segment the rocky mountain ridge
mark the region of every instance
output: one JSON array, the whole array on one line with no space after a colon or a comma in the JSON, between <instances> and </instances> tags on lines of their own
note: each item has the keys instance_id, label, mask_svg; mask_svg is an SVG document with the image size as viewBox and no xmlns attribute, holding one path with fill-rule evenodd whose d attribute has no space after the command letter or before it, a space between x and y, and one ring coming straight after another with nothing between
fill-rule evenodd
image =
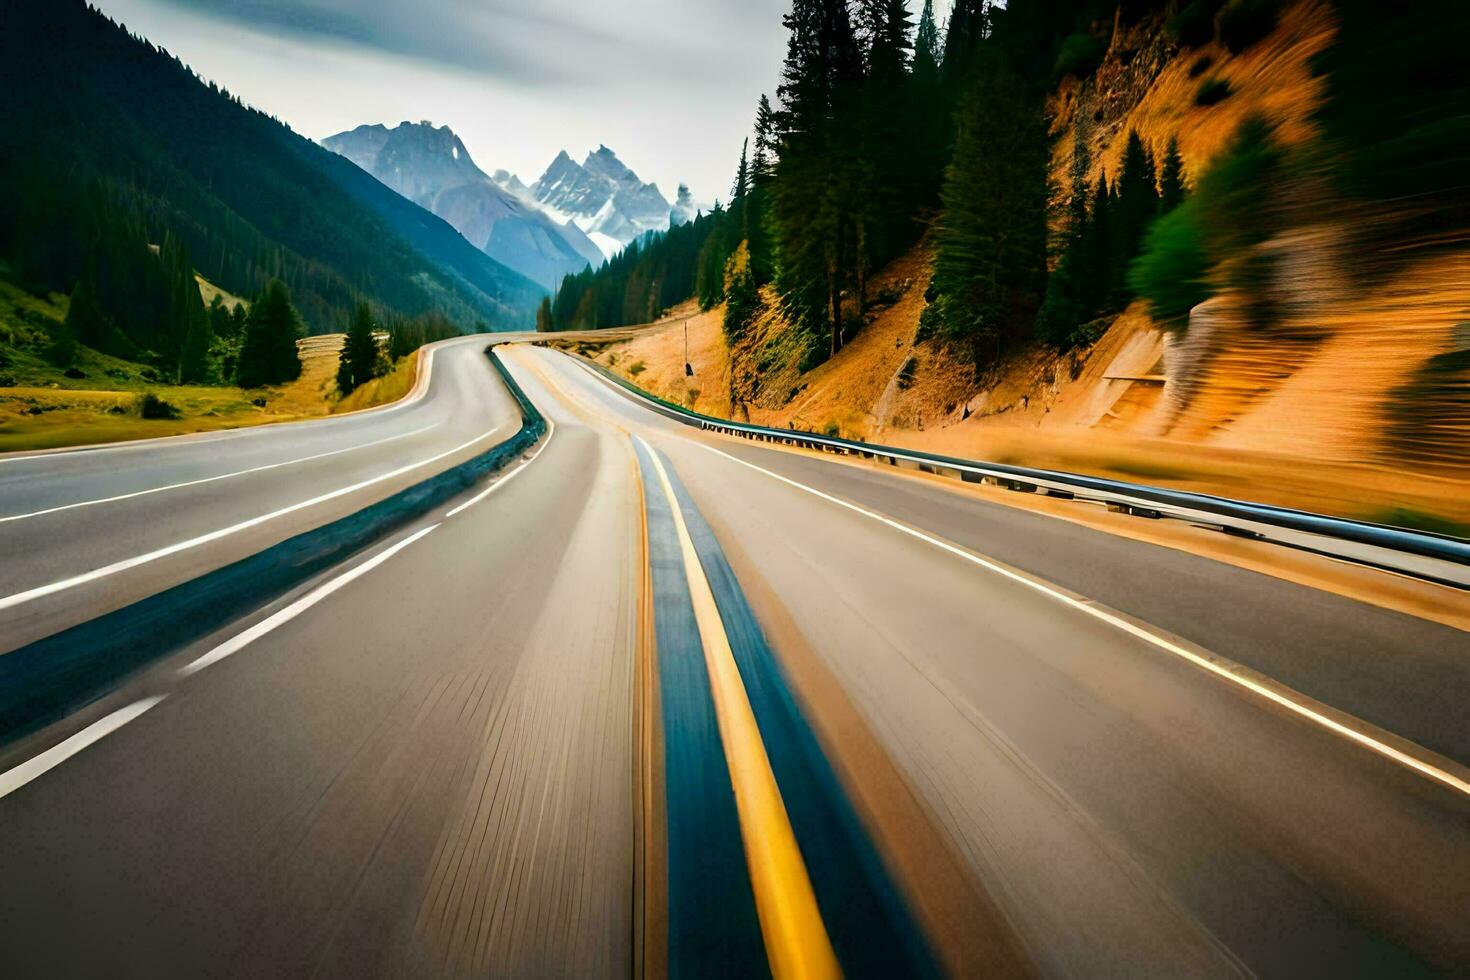
<instances>
[{"instance_id":1,"label":"rocky mountain ridge","mask_svg":"<svg viewBox=\"0 0 1470 980\"><path fill-rule=\"evenodd\" d=\"M530 189L536 200L553 216L574 222L610 254L647 232L667 230L675 210L654 183L645 183L604 144L588 154L581 165L562 150Z\"/></svg>"},{"instance_id":2,"label":"rocky mountain ridge","mask_svg":"<svg viewBox=\"0 0 1470 980\"><path fill-rule=\"evenodd\" d=\"M382 125L366 125L321 140L325 147L345 157L406 198L440 216L486 254L549 289L554 289L564 275L602 262L604 254L575 223L555 219L527 197L503 186L476 165L460 138L448 126L436 127L427 122L404 122L391 129Z\"/></svg>"}]
</instances>

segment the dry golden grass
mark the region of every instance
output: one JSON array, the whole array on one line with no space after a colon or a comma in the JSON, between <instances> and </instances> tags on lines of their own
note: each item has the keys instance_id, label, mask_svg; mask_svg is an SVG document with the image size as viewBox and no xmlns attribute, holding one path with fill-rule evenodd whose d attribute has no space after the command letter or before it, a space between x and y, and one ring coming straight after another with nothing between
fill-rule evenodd
<instances>
[{"instance_id":1,"label":"dry golden grass","mask_svg":"<svg viewBox=\"0 0 1470 980\"><path fill-rule=\"evenodd\" d=\"M404 396L413 387L417 366L417 352L401 360L391 373L357 389L347 400L338 398L335 379L343 334L313 336L301 341L302 375L286 385L247 390L231 386L188 386L150 385L133 379L126 390L96 390L55 386L0 388L0 452L29 451L159 437L304 419L390 403ZM178 419L142 419L138 412L137 399L146 388L181 411Z\"/></svg>"},{"instance_id":2,"label":"dry golden grass","mask_svg":"<svg viewBox=\"0 0 1470 980\"><path fill-rule=\"evenodd\" d=\"M1187 177L1191 180L1227 145L1246 116L1259 113L1276 126L1279 139L1289 144L1304 141L1314 132L1309 117L1320 101L1322 82L1311 74L1309 60L1330 42L1336 25L1330 6L1322 0L1301 0L1286 7L1273 34L1235 56L1217 42L1170 54L1157 24L1147 18L1118 35L1100 70L1089 80L1064 79L1049 104L1054 139L1051 174L1058 202L1069 197L1074 126L1080 115L1088 133L1090 157L1089 183L1105 172L1111 182L1116 176L1128 133L1134 129L1158 157L1171 138L1177 138ZM1216 105L1196 106L1194 95L1205 78L1221 78L1230 84L1231 94ZM1125 67L1115 55L1123 48L1143 49ZM1200 57L1210 59L1209 69L1193 78L1189 70Z\"/></svg>"},{"instance_id":3,"label":"dry golden grass","mask_svg":"<svg viewBox=\"0 0 1470 980\"><path fill-rule=\"evenodd\" d=\"M926 274L920 274L901 301L881 313L834 358L801 378L808 387L778 409L743 403L733 417L779 427L790 426L951 455L1069 471L1247 499L1363 519L1436 526L1443 530L1470 529L1470 493L1463 472L1424 476L1375 459L1335 460L1298 445L1273 450L1274 445L1294 442L1296 435L1257 434L1253 444L1212 444L1165 437L1160 358L1162 339L1140 307L1132 307L1089 351L1060 357L1033 348L1010 354L992 385L980 390L963 358L929 343L912 345ZM690 358L697 375L686 381L682 373L683 331L678 319L602 348L595 359L662 398L688 404L682 393L704 381L694 408L708 414L732 418L728 402L706 391L726 383L730 363L716 311L690 317ZM897 393L896 374L910 356L919 362L912 385ZM915 253L888 271L923 272L928 261ZM1334 384L1351 385L1351 376L1330 371ZM640 359L646 368L634 378L626 369ZM960 420L966 398L970 398L972 418Z\"/></svg>"},{"instance_id":4,"label":"dry golden grass","mask_svg":"<svg viewBox=\"0 0 1470 980\"><path fill-rule=\"evenodd\" d=\"M333 415L387 404L404 397L413 388L417 375L419 352L415 352L401 359L390 372L359 387L333 404L330 410Z\"/></svg>"},{"instance_id":5,"label":"dry golden grass","mask_svg":"<svg viewBox=\"0 0 1470 980\"><path fill-rule=\"evenodd\" d=\"M728 371L729 358L721 327L722 308L701 312L693 300L675 307L669 315L631 339L614 342L591 354L596 361L660 397L705 414L728 417L730 410ZM689 361L695 369L694 377L685 376L685 324L688 328ZM642 367L635 372L633 366L641 363Z\"/></svg>"}]
</instances>

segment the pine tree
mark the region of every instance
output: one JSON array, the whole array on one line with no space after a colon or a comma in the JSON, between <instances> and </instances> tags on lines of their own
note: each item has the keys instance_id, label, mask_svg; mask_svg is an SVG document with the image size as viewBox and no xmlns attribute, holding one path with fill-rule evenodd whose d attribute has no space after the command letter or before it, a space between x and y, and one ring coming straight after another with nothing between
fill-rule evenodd
<instances>
[{"instance_id":1,"label":"pine tree","mask_svg":"<svg viewBox=\"0 0 1470 980\"><path fill-rule=\"evenodd\" d=\"M755 147L750 169L750 189L745 208L745 239L748 245L750 273L756 288L770 281L773 273L773 262L768 201L777 158L777 151L774 114L767 97L763 94L759 99L754 127Z\"/></svg>"},{"instance_id":2,"label":"pine tree","mask_svg":"<svg viewBox=\"0 0 1470 980\"><path fill-rule=\"evenodd\" d=\"M1183 201L1185 193L1183 164L1178 145L1177 138L1171 137L1166 149L1160 168L1159 183L1160 198L1159 203L1161 214L1170 211Z\"/></svg>"},{"instance_id":3,"label":"pine tree","mask_svg":"<svg viewBox=\"0 0 1470 980\"><path fill-rule=\"evenodd\" d=\"M919 197L919 183L911 154L920 134L909 108L909 70L911 26L905 0L862 0L859 9L867 69L862 85L854 194L855 262L856 291L861 313L865 303L868 271L887 261L912 242L917 227L910 217Z\"/></svg>"},{"instance_id":4,"label":"pine tree","mask_svg":"<svg viewBox=\"0 0 1470 980\"><path fill-rule=\"evenodd\" d=\"M720 287L723 299L724 285L724 268L740 243L748 241L752 221L751 194L753 189L748 155L749 139L743 141L735 178L731 190L731 201L727 219L717 232L720 243L721 283ZM759 221L759 212L753 216Z\"/></svg>"},{"instance_id":5,"label":"pine tree","mask_svg":"<svg viewBox=\"0 0 1470 980\"><path fill-rule=\"evenodd\" d=\"M852 163L853 115L862 72L861 57L845 0L796 0L784 22L790 34L778 95L782 104L778 119L778 160L769 209L776 255L775 282L790 315L809 337L807 367L816 361L824 345L833 354L843 344L842 295L852 276L853 222L857 184Z\"/></svg>"},{"instance_id":6,"label":"pine tree","mask_svg":"<svg viewBox=\"0 0 1470 980\"><path fill-rule=\"evenodd\" d=\"M1127 302L1126 271L1130 262L1140 251L1147 229L1158 213L1159 201L1153 159L1136 131L1130 131L1122 158L1119 174L1114 186L1117 204L1111 229L1114 236L1112 278L1113 305L1119 309Z\"/></svg>"},{"instance_id":7,"label":"pine tree","mask_svg":"<svg viewBox=\"0 0 1470 980\"><path fill-rule=\"evenodd\" d=\"M759 98L754 129L755 133L755 151L752 159L751 180L757 184L770 179L773 175L777 157L776 126L775 115L767 96L763 93Z\"/></svg>"},{"instance_id":8,"label":"pine tree","mask_svg":"<svg viewBox=\"0 0 1470 980\"><path fill-rule=\"evenodd\" d=\"M300 376L301 367L296 343L302 332L301 319L291 302L288 288L278 279L271 279L249 310L239 361L237 382L241 387L250 388L290 381Z\"/></svg>"},{"instance_id":9,"label":"pine tree","mask_svg":"<svg viewBox=\"0 0 1470 980\"><path fill-rule=\"evenodd\" d=\"M913 71L915 78L938 74L941 54L939 38L933 8L933 0L925 0L915 36Z\"/></svg>"},{"instance_id":10,"label":"pine tree","mask_svg":"<svg viewBox=\"0 0 1470 980\"><path fill-rule=\"evenodd\" d=\"M336 378L337 388L345 396L358 387L377 376L380 357L378 345L375 335L377 324L368 303L359 301L347 330L343 346L339 356L339 366Z\"/></svg>"},{"instance_id":11,"label":"pine tree","mask_svg":"<svg viewBox=\"0 0 1470 980\"><path fill-rule=\"evenodd\" d=\"M552 332L555 328L550 296L544 296L539 304L536 315L536 332Z\"/></svg>"},{"instance_id":12,"label":"pine tree","mask_svg":"<svg viewBox=\"0 0 1470 980\"><path fill-rule=\"evenodd\" d=\"M942 179L948 114L941 84L940 67L940 42L933 10L933 0L925 0L915 36L908 110L914 129L913 143L910 149L915 181L916 204L921 207L932 207L938 203L938 192Z\"/></svg>"},{"instance_id":13,"label":"pine tree","mask_svg":"<svg viewBox=\"0 0 1470 980\"><path fill-rule=\"evenodd\" d=\"M1080 263L1074 272L1083 318L1092 318L1100 313L1113 281L1113 248L1114 198L1105 174L1101 174L1092 195L1092 205L1079 249Z\"/></svg>"},{"instance_id":14,"label":"pine tree","mask_svg":"<svg viewBox=\"0 0 1470 980\"><path fill-rule=\"evenodd\" d=\"M181 384L202 383L211 380L210 355L213 339L210 321L200 301L196 306L190 306L183 320L183 334L179 358L178 379ZM197 300L197 285L194 293Z\"/></svg>"},{"instance_id":15,"label":"pine tree","mask_svg":"<svg viewBox=\"0 0 1470 980\"><path fill-rule=\"evenodd\" d=\"M941 70L944 84L955 98L968 85L982 44L989 33L989 15L987 0L955 0L945 33Z\"/></svg>"},{"instance_id":16,"label":"pine tree","mask_svg":"<svg viewBox=\"0 0 1470 980\"><path fill-rule=\"evenodd\" d=\"M1045 296L1037 320L1036 332L1039 338L1057 348L1064 349L1070 346L1076 327L1090 317L1091 311L1084 308L1081 276L1087 274L1086 244L1089 190L1087 179L1090 163L1086 117L1079 115L1073 133L1073 156L1069 174L1071 186L1066 215L1066 223L1059 241L1059 255L1052 271L1048 276Z\"/></svg>"},{"instance_id":17,"label":"pine tree","mask_svg":"<svg viewBox=\"0 0 1470 980\"><path fill-rule=\"evenodd\" d=\"M209 353L212 337L209 318L203 304L193 264L183 241L172 235L167 235L160 250L159 258L168 285L168 310L164 323L163 353L171 363L176 383L195 383L207 380L209 373Z\"/></svg>"},{"instance_id":18,"label":"pine tree","mask_svg":"<svg viewBox=\"0 0 1470 980\"><path fill-rule=\"evenodd\" d=\"M957 117L956 146L942 193L944 210L937 229L933 285L934 300L924 313L925 324L948 339L969 345L977 363L989 361L1008 343L1031 331L1044 287L1046 234L1045 133L1039 105L997 58L986 58Z\"/></svg>"},{"instance_id":19,"label":"pine tree","mask_svg":"<svg viewBox=\"0 0 1470 980\"><path fill-rule=\"evenodd\" d=\"M1072 345L1072 338L1079 324L1084 321L1084 312L1080 302L1079 287L1073 267L1076 263L1077 252L1069 251L1060 260L1057 266L1048 276L1045 296L1037 317L1036 331L1038 338L1056 348L1063 350Z\"/></svg>"},{"instance_id":20,"label":"pine tree","mask_svg":"<svg viewBox=\"0 0 1470 980\"><path fill-rule=\"evenodd\" d=\"M717 201L711 215L718 215L721 219L710 223L698 253L695 293L702 310L708 310L722 302L724 295L724 267L730 250L726 242L725 214Z\"/></svg>"},{"instance_id":21,"label":"pine tree","mask_svg":"<svg viewBox=\"0 0 1470 980\"><path fill-rule=\"evenodd\" d=\"M731 196L732 210L735 203L744 199L750 188L750 170L748 162L749 139L743 141L735 179L732 186Z\"/></svg>"}]
</instances>

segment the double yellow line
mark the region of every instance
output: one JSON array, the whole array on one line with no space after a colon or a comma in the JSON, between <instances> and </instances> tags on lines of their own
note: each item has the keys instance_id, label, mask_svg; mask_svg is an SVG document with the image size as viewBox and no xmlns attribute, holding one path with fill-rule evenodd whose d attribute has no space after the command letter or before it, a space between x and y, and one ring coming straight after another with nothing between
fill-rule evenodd
<instances>
[{"instance_id":1,"label":"double yellow line","mask_svg":"<svg viewBox=\"0 0 1470 980\"><path fill-rule=\"evenodd\" d=\"M653 465L671 509L707 667L722 744L729 769L761 929L772 972L776 978L824 978L842 975L825 926L720 615L665 468L652 448L639 438Z\"/></svg>"},{"instance_id":2,"label":"double yellow line","mask_svg":"<svg viewBox=\"0 0 1470 980\"><path fill-rule=\"evenodd\" d=\"M671 511L705 659L723 749L731 779L744 848L764 944L773 976L778 980L790 978L837 978L841 972L749 701L714 596L700 562L675 493L659 456L646 441L615 422L604 420L641 444L652 464ZM527 365L544 384L586 412L587 406L549 378L534 362Z\"/></svg>"}]
</instances>

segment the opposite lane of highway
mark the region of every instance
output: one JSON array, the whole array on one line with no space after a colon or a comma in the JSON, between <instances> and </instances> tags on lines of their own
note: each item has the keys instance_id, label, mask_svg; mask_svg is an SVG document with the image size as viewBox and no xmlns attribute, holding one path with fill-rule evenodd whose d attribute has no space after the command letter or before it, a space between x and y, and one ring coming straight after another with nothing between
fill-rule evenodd
<instances>
[{"instance_id":1,"label":"opposite lane of highway","mask_svg":"<svg viewBox=\"0 0 1470 980\"><path fill-rule=\"evenodd\" d=\"M89 450L0 458L0 550L7 556L0 568L0 651L12 649L219 567L385 497L508 438L520 424L519 412L482 353L487 339L481 335L435 345L422 396L388 408L330 419Z\"/></svg>"}]
</instances>

